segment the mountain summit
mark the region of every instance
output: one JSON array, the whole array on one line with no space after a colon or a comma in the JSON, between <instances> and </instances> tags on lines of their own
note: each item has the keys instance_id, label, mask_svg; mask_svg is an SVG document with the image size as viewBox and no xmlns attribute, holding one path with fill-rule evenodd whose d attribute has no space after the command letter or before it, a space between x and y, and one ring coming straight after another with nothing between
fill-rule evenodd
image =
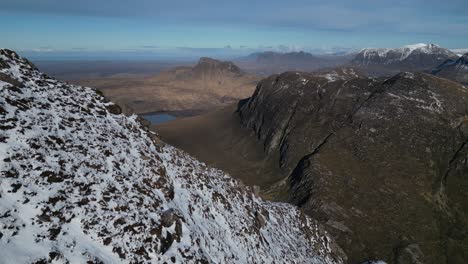
<instances>
[{"instance_id":1,"label":"mountain summit","mask_svg":"<svg viewBox=\"0 0 468 264\"><path fill-rule=\"evenodd\" d=\"M193 67L193 71L205 74L209 74L215 76L219 75L220 73L223 74L229 74L240 75L245 74L239 67L232 62L228 61L221 61L214 59L206 57L201 57L203 58L200 58L198 63Z\"/></svg>"},{"instance_id":2,"label":"mountain summit","mask_svg":"<svg viewBox=\"0 0 468 264\"><path fill-rule=\"evenodd\" d=\"M291 205L266 202L254 195L251 190L222 172L206 166L183 152L162 143L140 123L137 117L120 114L119 107L107 101L93 89L69 84L52 79L41 73L26 60L9 50L0 50L0 262L5 263L259 263L342 263L341 252L318 224Z\"/></svg>"}]
</instances>

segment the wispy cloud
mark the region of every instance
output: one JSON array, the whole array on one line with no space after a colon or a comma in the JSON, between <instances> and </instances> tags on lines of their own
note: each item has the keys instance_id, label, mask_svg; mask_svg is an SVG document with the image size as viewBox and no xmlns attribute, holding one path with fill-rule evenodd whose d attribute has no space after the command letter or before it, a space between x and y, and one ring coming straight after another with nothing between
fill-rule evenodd
<instances>
[{"instance_id":1,"label":"wispy cloud","mask_svg":"<svg viewBox=\"0 0 468 264\"><path fill-rule=\"evenodd\" d=\"M140 48L147 49L155 49L159 48L159 46L151 45L144 45L139 47L142 47Z\"/></svg>"},{"instance_id":2,"label":"wispy cloud","mask_svg":"<svg viewBox=\"0 0 468 264\"><path fill-rule=\"evenodd\" d=\"M33 52L51 52L56 51L50 46L43 46L45 47L40 47L32 49Z\"/></svg>"}]
</instances>

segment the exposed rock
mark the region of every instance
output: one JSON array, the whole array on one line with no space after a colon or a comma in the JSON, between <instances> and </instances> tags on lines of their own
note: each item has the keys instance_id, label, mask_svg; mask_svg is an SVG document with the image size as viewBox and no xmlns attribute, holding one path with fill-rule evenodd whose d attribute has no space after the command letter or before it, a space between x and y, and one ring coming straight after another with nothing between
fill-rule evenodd
<instances>
[{"instance_id":1,"label":"exposed rock","mask_svg":"<svg viewBox=\"0 0 468 264\"><path fill-rule=\"evenodd\" d=\"M167 227L169 227L173 225L179 218L174 209L168 209L162 213L161 220L161 222L162 226Z\"/></svg>"},{"instance_id":2,"label":"exposed rock","mask_svg":"<svg viewBox=\"0 0 468 264\"><path fill-rule=\"evenodd\" d=\"M260 213L257 211L255 213L255 226L259 229L260 229L266 225L266 223L265 216L264 216Z\"/></svg>"},{"instance_id":3,"label":"exposed rock","mask_svg":"<svg viewBox=\"0 0 468 264\"><path fill-rule=\"evenodd\" d=\"M18 81L3 73L0 73L0 81L6 82L11 84L17 87L19 87L23 85Z\"/></svg>"},{"instance_id":4,"label":"exposed rock","mask_svg":"<svg viewBox=\"0 0 468 264\"><path fill-rule=\"evenodd\" d=\"M122 113L122 111L121 107L115 104L110 104L106 106L106 110L107 109L109 113L113 114L117 114L117 115Z\"/></svg>"},{"instance_id":5,"label":"exposed rock","mask_svg":"<svg viewBox=\"0 0 468 264\"><path fill-rule=\"evenodd\" d=\"M400 247L397 247L395 251L395 263L399 264L412 263L417 264L421 264L426 263L423 261L424 255L417 244L410 244L408 243Z\"/></svg>"}]
</instances>

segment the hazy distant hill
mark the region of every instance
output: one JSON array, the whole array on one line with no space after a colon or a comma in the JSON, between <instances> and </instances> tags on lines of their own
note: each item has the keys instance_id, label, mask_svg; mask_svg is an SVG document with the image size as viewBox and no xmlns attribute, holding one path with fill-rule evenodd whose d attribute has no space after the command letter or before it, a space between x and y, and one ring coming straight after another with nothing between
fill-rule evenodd
<instances>
[{"instance_id":1,"label":"hazy distant hill","mask_svg":"<svg viewBox=\"0 0 468 264\"><path fill-rule=\"evenodd\" d=\"M451 59L446 61L433 70L432 73L437 76L445 78L465 84L468 84L468 52L456 60Z\"/></svg>"},{"instance_id":2,"label":"hazy distant hill","mask_svg":"<svg viewBox=\"0 0 468 264\"><path fill-rule=\"evenodd\" d=\"M417 44L413 45L410 45L399 48L380 48L376 49L370 48L361 50L354 58L351 62L353 65L357 66L366 71L371 75L387 75L405 71L421 71L431 69L435 67L448 59L455 59L459 57L456 54L449 50L434 44Z\"/></svg>"},{"instance_id":3,"label":"hazy distant hill","mask_svg":"<svg viewBox=\"0 0 468 264\"><path fill-rule=\"evenodd\" d=\"M254 53L248 56L247 55L247 59L251 59L255 60L258 64L279 64L287 66L292 65L301 65L313 62L316 62L320 60L319 58L309 53L301 51L300 52L280 53L271 51L267 51L263 52Z\"/></svg>"},{"instance_id":4,"label":"hazy distant hill","mask_svg":"<svg viewBox=\"0 0 468 264\"><path fill-rule=\"evenodd\" d=\"M156 75L146 77L138 76L134 77L130 76L103 78L77 81L77 83L101 89L107 97L137 113L164 111L195 110L208 110L222 106L250 96L259 80L256 76L246 73L233 63L220 61L209 58L201 58L195 66L183 66L163 71Z\"/></svg>"},{"instance_id":5,"label":"hazy distant hill","mask_svg":"<svg viewBox=\"0 0 468 264\"><path fill-rule=\"evenodd\" d=\"M346 54L318 55L314 55L303 51L284 53L269 51L253 53L245 57L240 58L234 61L243 68L261 75L266 75L295 70L300 71L312 71L323 68L327 68L339 65L344 64L350 61L351 57Z\"/></svg>"}]
</instances>

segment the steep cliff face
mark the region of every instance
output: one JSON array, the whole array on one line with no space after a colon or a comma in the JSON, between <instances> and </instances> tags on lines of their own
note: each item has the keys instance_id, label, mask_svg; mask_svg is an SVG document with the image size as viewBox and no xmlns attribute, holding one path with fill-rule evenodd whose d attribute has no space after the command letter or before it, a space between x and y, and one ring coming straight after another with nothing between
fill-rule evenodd
<instances>
[{"instance_id":1,"label":"steep cliff face","mask_svg":"<svg viewBox=\"0 0 468 264\"><path fill-rule=\"evenodd\" d=\"M391 263L464 263L467 257L468 171L468 89L461 85L425 74L401 73L389 79L353 77L348 74L318 75L291 72L272 76L260 82L251 98L241 103L238 111L244 127L253 129L259 141L268 155L279 154L279 165L286 179L278 184L288 194L287 199L318 219L327 226L348 255L351 264L368 259L382 259Z\"/></svg>"},{"instance_id":2,"label":"steep cliff face","mask_svg":"<svg viewBox=\"0 0 468 264\"><path fill-rule=\"evenodd\" d=\"M145 262L170 263L341 263L344 256L320 226L291 205L266 202L255 196L249 189L220 171L211 168L180 151L164 144L153 134L147 131L135 116L128 117L120 114L120 109L90 88L71 85L45 76L26 60L9 50L0 50L0 263L141 263Z\"/></svg>"}]
</instances>

